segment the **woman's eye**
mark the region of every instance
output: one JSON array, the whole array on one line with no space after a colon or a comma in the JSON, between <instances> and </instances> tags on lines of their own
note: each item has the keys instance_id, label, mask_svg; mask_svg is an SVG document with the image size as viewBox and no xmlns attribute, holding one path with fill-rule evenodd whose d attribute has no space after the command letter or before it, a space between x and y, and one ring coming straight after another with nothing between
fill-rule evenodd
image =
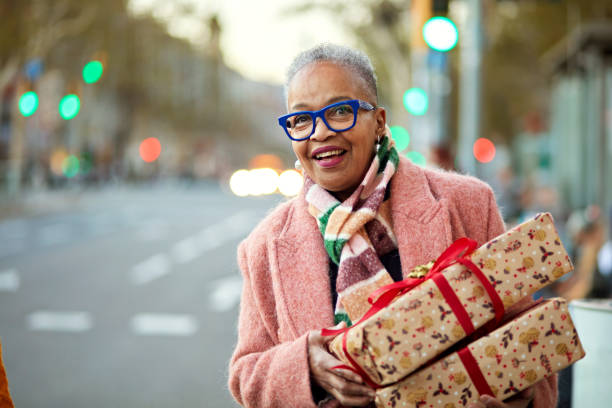
<instances>
[{"instance_id":1,"label":"woman's eye","mask_svg":"<svg viewBox=\"0 0 612 408\"><path fill-rule=\"evenodd\" d=\"M352 109L350 105L341 105L331 109L331 112L332 116L343 116L350 115L353 113Z\"/></svg>"},{"instance_id":2,"label":"woman's eye","mask_svg":"<svg viewBox=\"0 0 612 408\"><path fill-rule=\"evenodd\" d=\"M306 123L310 122L310 116L308 115L298 115L294 117L294 125L297 125Z\"/></svg>"}]
</instances>

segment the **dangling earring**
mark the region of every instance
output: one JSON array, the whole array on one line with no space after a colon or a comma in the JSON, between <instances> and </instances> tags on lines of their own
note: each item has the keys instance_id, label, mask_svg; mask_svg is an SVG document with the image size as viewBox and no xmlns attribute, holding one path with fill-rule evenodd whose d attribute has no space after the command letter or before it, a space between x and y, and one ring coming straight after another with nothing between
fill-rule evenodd
<instances>
[{"instance_id":1,"label":"dangling earring","mask_svg":"<svg viewBox=\"0 0 612 408\"><path fill-rule=\"evenodd\" d=\"M294 164L295 169L299 171L303 170L302 169L302 166L300 161L298 160L296 160Z\"/></svg>"},{"instance_id":2,"label":"dangling earring","mask_svg":"<svg viewBox=\"0 0 612 408\"><path fill-rule=\"evenodd\" d=\"M380 147L381 135L379 135L381 134L377 135L377 140L375 146L375 150L378 151Z\"/></svg>"}]
</instances>

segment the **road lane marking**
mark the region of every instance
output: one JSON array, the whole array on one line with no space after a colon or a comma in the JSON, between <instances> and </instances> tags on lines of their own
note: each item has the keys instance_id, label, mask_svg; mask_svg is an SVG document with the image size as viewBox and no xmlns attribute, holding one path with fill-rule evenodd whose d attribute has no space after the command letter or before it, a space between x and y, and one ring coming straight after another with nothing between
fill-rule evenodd
<instances>
[{"instance_id":1,"label":"road lane marking","mask_svg":"<svg viewBox=\"0 0 612 408\"><path fill-rule=\"evenodd\" d=\"M89 313L80 311L56 311L42 310L30 314L27 318L27 325L30 330L41 331L79 332L83 332L89 330L93 327L92 317Z\"/></svg>"},{"instance_id":2,"label":"road lane marking","mask_svg":"<svg viewBox=\"0 0 612 408\"><path fill-rule=\"evenodd\" d=\"M195 259L201 255L201 250L196 239L193 237L189 237L182 240L173 245L172 250L171 248L172 259L181 264L187 263Z\"/></svg>"},{"instance_id":3,"label":"road lane marking","mask_svg":"<svg viewBox=\"0 0 612 408\"><path fill-rule=\"evenodd\" d=\"M161 253L155 255L140 263L134 266L130 272L130 277L133 283L137 285L146 284L171 272L171 261L166 254Z\"/></svg>"},{"instance_id":4,"label":"road lane marking","mask_svg":"<svg viewBox=\"0 0 612 408\"><path fill-rule=\"evenodd\" d=\"M213 290L209 300L210 306L214 311L223 312L233 309L239 302L242 290L242 277L237 275L217 280L212 283Z\"/></svg>"},{"instance_id":5,"label":"road lane marking","mask_svg":"<svg viewBox=\"0 0 612 408\"><path fill-rule=\"evenodd\" d=\"M0 291L9 292L15 292L19 289L20 283L20 278L16 269L13 268L0 272Z\"/></svg>"},{"instance_id":6,"label":"road lane marking","mask_svg":"<svg viewBox=\"0 0 612 408\"><path fill-rule=\"evenodd\" d=\"M251 209L234 214L215 224L209 225L193 235L183 239L173 245L168 254L164 253L157 254L134 266L130 272L131 282L137 285L147 284L168 274L172 271L173 264L185 264L198 258L206 252L217 248L235 239L243 236L250 231L257 220L256 214Z\"/></svg>"},{"instance_id":7,"label":"road lane marking","mask_svg":"<svg viewBox=\"0 0 612 408\"><path fill-rule=\"evenodd\" d=\"M135 334L149 336L161 335L164 336L190 336L197 332L199 326L197 321L192 315L170 314L137 314L131 319L130 324L132 330Z\"/></svg>"}]
</instances>

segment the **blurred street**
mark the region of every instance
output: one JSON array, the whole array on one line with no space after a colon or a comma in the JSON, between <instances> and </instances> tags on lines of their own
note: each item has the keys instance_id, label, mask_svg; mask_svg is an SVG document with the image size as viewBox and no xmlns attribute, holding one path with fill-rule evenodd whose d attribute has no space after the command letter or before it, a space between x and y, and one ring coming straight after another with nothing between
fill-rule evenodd
<instances>
[{"instance_id":1,"label":"blurred street","mask_svg":"<svg viewBox=\"0 0 612 408\"><path fill-rule=\"evenodd\" d=\"M234 345L241 280L236 263L236 245L280 198L239 198L211 183L196 186L160 185L155 187L113 188L79 194L72 200L56 204L55 212L0 220L0 333L12 395L17 407L235 407L226 388L227 364ZM48 202L58 198L49 193Z\"/></svg>"}]
</instances>

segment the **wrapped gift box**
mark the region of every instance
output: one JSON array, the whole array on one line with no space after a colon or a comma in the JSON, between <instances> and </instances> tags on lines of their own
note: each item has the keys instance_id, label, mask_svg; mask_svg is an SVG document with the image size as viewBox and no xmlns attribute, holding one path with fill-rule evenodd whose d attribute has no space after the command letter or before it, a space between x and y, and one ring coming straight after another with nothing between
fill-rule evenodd
<instances>
[{"instance_id":1,"label":"wrapped gift box","mask_svg":"<svg viewBox=\"0 0 612 408\"><path fill-rule=\"evenodd\" d=\"M524 389L583 358L585 354L569 314L566 301L560 297L540 303L503 326L470 344L465 348L431 364L396 384L377 390L376 405L380 407L390 407L413 406L450 408L466 406L470 401L476 401L481 394L493 395L502 401Z\"/></svg>"},{"instance_id":2,"label":"wrapped gift box","mask_svg":"<svg viewBox=\"0 0 612 408\"><path fill-rule=\"evenodd\" d=\"M494 301L474 272L460 264L453 264L440 273L447 287L444 296L438 279L424 280L420 285L393 300L391 304L364 320L330 342L330 351L348 365L356 368L370 384L385 385L397 382L466 336L466 321L475 330L495 318ZM546 212L510 230L472 252L468 257L484 274L483 279L489 283L489 288L507 308L573 269L572 265L556 231L551 215ZM454 301L448 295L449 290L455 297Z\"/></svg>"}]
</instances>

